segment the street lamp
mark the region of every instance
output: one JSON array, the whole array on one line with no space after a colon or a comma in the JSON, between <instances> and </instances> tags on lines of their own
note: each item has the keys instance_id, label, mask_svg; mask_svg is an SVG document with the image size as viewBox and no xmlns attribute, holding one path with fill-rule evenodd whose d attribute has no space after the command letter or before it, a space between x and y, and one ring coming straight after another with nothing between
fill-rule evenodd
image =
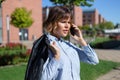
<instances>
[{"instance_id":1,"label":"street lamp","mask_svg":"<svg viewBox=\"0 0 120 80\"><path fill-rule=\"evenodd\" d=\"M10 36L9 32L10 28L10 19L8 14L6 17L6 21L7 33L7 41L9 44L10 40Z\"/></svg>"},{"instance_id":2,"label":"street lamp","mask_svg":"<svg viewBox=\"0 0 120 80\"><path fill-rule=\"evenodd\" d=\"M46 6L46 20L48 18L49 12L49 7Z\"/></svg>"}]
</instances>

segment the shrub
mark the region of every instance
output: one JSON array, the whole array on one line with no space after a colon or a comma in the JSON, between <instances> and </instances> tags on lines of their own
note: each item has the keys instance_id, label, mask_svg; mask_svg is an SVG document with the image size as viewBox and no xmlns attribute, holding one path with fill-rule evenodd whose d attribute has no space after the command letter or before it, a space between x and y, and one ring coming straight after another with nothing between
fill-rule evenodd
<instances>
[{"instance_id":1,"label":"shrub","mask_svg":"<svg viewBox=\"0 0 120 80\"><path fill-rule=\"evenodd\" d=\"M108 41L111 41L111 39L107 37L96 37L95 41L91 42L90 45L94 48L100 48L101 47L101 43Z\"/></svg>"},{"instance_id":2,"label":"shrub","mask_svg":"<svg viewBox=\"0 0 120 80\"><path fill-rule=\"evenodd\" d=\"M0 66L6 65L17 64L21 62L26 62L28 59L30 52L30 50L27 50L26 46L22 45L24 44L16 43L8 43L5 45L0 47Z\"/></svg>"}]
</instances>

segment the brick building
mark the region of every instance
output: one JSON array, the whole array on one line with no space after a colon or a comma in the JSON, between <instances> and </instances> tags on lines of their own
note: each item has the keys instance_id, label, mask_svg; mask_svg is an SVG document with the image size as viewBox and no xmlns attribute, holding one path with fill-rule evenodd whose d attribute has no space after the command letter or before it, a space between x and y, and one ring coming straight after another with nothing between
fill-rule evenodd
<instances>
[{"instance_id":1,"label":"brick building","mask_svg":"<svg viewBox=\"0 0 120 80\"><path fill-rule=\"evenodd\" d=\"M87 10L83 10L83 25L90 25L91 24L92 25L99 24L103 22L105 22L105 20L99 13L97 9L91 9Z\"/></svg>"},{"instance_id":2,"label":"brick building","mask_svg":"<svg viewBox=\"0 0 120 80\"><path fill-rule=\"evenodd\" d=\"M106 21L101 15L100 13L99 16L99 23L101 23L106 22Z\"/></svg>"},{"instance_id":3,"label":"brick building","mask_svg":"<svg viewBox=\"0 0 120 80\"><path fill-rule=\"evenodd\" d=\"M82 14L83 16L82 9L79 7L75 6L74 9L74 23L79 26L82 26L83 22L82 18L83 20L83 18Z\"/></svg>"},{"instance_id":4,"label":"brick building","mask_svg":"<svg viewBox=\"0 0 120 80\"><path fill-rule=\"evenodd\" d=\"M1 14L2 19L1 17L2 21L2 27L0 27L1 29L1 35L3 36L0 36L2 38L0 38L2 42L3 43L7 43L8 41L11 42L15 42L28 41L32 41L34 37L34 39L35 39L41 36L42 32L42 0L34 0L36 1L32 0L5 0L2 4L1 8L2 16ZM10 25L10 17L11 13L18 7L25 7L29 12L31 9L32 13L31 17L33 18L34 22L28 29L19 29L15 27L12 25ZM23 39L20 38L23 37Z\"/></svg>"}]
</instances>

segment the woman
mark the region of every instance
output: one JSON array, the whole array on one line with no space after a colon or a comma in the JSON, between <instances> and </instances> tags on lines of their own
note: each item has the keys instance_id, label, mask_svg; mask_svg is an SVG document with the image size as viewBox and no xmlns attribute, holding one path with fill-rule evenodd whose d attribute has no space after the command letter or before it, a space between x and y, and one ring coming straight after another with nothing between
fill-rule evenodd
<instances>
[{"instance_id":1,"label":"woman","mask_svg":"<svg viewBox=\"0 0 120 80\"><path fill-rule=\"evenodd\" d=\"M42 76L41 80L80 80L80 61L82 61L91 64L95 64L99 63L98 57L97 56L93 49L87 44L83 38L81 31L78 28L75 24L71 24L71 15L69 9L67 7L59 6L60 7L56 6L51 8L47 19L44 23L45 31L47 31L49 34L47 36L50 42L50 45L51 51L47 60L43 67ZM81 48L80 48L76 46L70 42L64 40L63 37L66 37L68 34L70 30L71 26L73 26L75 33L75 34L71 36L76 40L77 40L78 44L82 46Z\"/></svg>"}]
</instances>

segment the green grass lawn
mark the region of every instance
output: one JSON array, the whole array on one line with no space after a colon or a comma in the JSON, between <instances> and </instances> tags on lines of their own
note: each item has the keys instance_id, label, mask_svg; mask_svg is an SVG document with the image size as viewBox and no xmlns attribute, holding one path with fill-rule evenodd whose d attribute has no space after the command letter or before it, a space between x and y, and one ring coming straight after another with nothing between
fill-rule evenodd
<instances>
[{"instance_id":1,"label":"green grass lawn","mask_svg":"<svg viewBox=\"0 0 120 80\"><path fill-rule=\"evenodd\" d=\"M26 65L24 64L20 65L14 66L8 66L0 68L0 80L24 80L24 76L26 68Z\"/></svg>"},{"instance_id":2,"label":"green grass lawn","mask_svg":"<svg viewBox=\"0 0 120 80\"><path fill-rule=\"evenodd\" d=\"M105 74L106 73L112 69L116 67L120 66L120 63L110 62L112 61L106 61L100 60L100 63L97 65L91 65L83 63L81 63L81 80L97 80L95 79L101 75ZM13 66L0 67L0 80L24 80L24 76L26 68L26 65L24 64L21 65Z\"/></svg>"}]
</instances>

